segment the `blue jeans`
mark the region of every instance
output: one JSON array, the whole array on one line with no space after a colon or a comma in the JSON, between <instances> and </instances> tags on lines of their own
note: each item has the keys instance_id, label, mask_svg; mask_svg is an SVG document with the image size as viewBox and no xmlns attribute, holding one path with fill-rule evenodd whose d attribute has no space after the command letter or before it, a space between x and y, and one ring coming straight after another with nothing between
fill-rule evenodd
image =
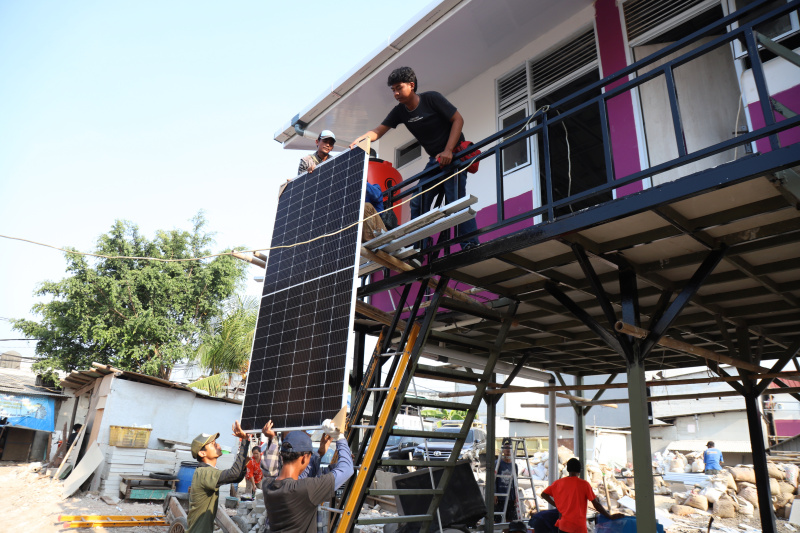
<instances>
[{"instance_id":1,"label":"blue jeans","mask_svg":"<svg viewBox=\"0 0 800 533\"><path fill-rule=\"evenodd\" d=\"M412 220L429 211L438 192L443 188L445 196L446 205L466 196L467 173L466 171L423 194L414 198L410 202L410 215ZM457 225L456 236L470 234L478 229L474 218ZM439 171L439 164L432 155L422 173L426 175L432 175ZM444 168L445 173L442 179L447 177L458 170L455 165L450 165ZM462 248L469 243L479 245L478 237L473 237L461 243ZM426 189L432 186L434 181L422 187Z\"/></svg>"}]
</instances>

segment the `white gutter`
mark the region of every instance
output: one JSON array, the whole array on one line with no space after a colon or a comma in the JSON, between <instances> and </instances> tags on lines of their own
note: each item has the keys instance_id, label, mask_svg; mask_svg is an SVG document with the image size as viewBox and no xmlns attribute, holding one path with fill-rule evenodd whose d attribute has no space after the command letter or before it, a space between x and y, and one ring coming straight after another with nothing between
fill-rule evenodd
<instances>
[{"instance_id":1,"label":"white gutter","mask_svg":"<svg viewBox=\"0 0 800 533\"><path fill-rule=\"evenodd\" d=\"M471 0L434 0L395 33L387 37L386 44L377 47L357 65L332 84L329 90L325 91L307 107L302 110L285 125L274 133L274 140L283 144L295 135L294 125L300 123L302 128L311 123L339 99L345 96L373 73L386 63L458 5Z\"/></svg>"}]
</instances>

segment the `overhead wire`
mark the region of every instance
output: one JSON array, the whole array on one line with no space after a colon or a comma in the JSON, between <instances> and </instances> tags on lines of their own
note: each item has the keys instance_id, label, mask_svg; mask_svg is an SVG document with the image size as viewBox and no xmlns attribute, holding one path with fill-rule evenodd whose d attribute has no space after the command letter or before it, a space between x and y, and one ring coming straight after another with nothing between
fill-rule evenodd
<instances>
[{"instance_id":1,"label":"overhead wire","mask_svg":"<svg viewBox=\"0 0 800 533\"><path fill-rule=\"evenodd\" d=\"M401 202L330 233L323 234L308 240L285 245L217 253L197 257L173 259L169 258L160 258L144 256L120 256L77 251L63 248L29 239L0 234L0 238L19 241L53 249L69 254L113 260L139 260L169 263L193 262L225 256L232 256L237 253L251 253L291 248L311 243L324 238L335 236L368 220L410 202L411 200L424 194L438 187L442 184L467 170L471 165L467 165L445 178L438 180L429 187L414 194ZM549 109L549 105L544 105L537 109L528 119L522 127L511 135L512 137L527 128L533 118L541 111L546 113Z\"/></svg>"}]
</instances>

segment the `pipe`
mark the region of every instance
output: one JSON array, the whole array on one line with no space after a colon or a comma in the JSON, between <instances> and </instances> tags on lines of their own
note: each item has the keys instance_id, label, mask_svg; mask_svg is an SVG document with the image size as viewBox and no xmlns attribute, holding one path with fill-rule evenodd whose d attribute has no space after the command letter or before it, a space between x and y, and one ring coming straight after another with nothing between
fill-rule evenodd
<instances>
[{"instance_id":1,"label":"pipe","mask_svg":"<svg viewBox=\"0 0 800 533\"><path fill-rule=\"evenodd\" d=\"M551 390L548 394L548 408L549 430L549 436L548 449L549 453L548 460L548 484L551 484L558 479L558 455L557 426L557 415L556 408L555 391ZM553 387L555 384L555 379L552 375L548 381L549 386ZM552 504L548 506L552 509Z\"/></svg>"},{"instance_id":2,"label":"pipe","mask_svg":"<svg viewBox=\"0 0 800 533\"><path fill-rule=\"evenodd\" d=\"M462 352L428 343L423 347L423 355L428 358L443 362L453 362L467 366L476 370L481 370L485 367L486 359L475 355ZM516 376L518 377L543 382L548 382L552 378L552 374L529 368L523 367ZM514 371L516 365L499 361L495 365L494 372L508 376Z\"/></svg>"}]
</instances>

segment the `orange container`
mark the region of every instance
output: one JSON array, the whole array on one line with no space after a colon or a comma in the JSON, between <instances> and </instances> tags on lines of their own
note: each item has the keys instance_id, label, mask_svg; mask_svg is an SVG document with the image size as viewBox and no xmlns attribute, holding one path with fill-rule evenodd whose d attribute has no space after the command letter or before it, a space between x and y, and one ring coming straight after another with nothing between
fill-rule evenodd
<instances>
[{"instance_id":1,"label":"orange container","mask_svg":"<svg viewBox=\"0 0 800 533\"><path fill-rule=\"evenodd\" d=\"M383 192L402 181L402 177L398 170L394 168L390 162L375 158L370 158L368 166L368 182L380 186ZM399 225L403 223L401 216L401 206L398 205L392 209L398 220Z\"/></svg>"}]
</instances>

